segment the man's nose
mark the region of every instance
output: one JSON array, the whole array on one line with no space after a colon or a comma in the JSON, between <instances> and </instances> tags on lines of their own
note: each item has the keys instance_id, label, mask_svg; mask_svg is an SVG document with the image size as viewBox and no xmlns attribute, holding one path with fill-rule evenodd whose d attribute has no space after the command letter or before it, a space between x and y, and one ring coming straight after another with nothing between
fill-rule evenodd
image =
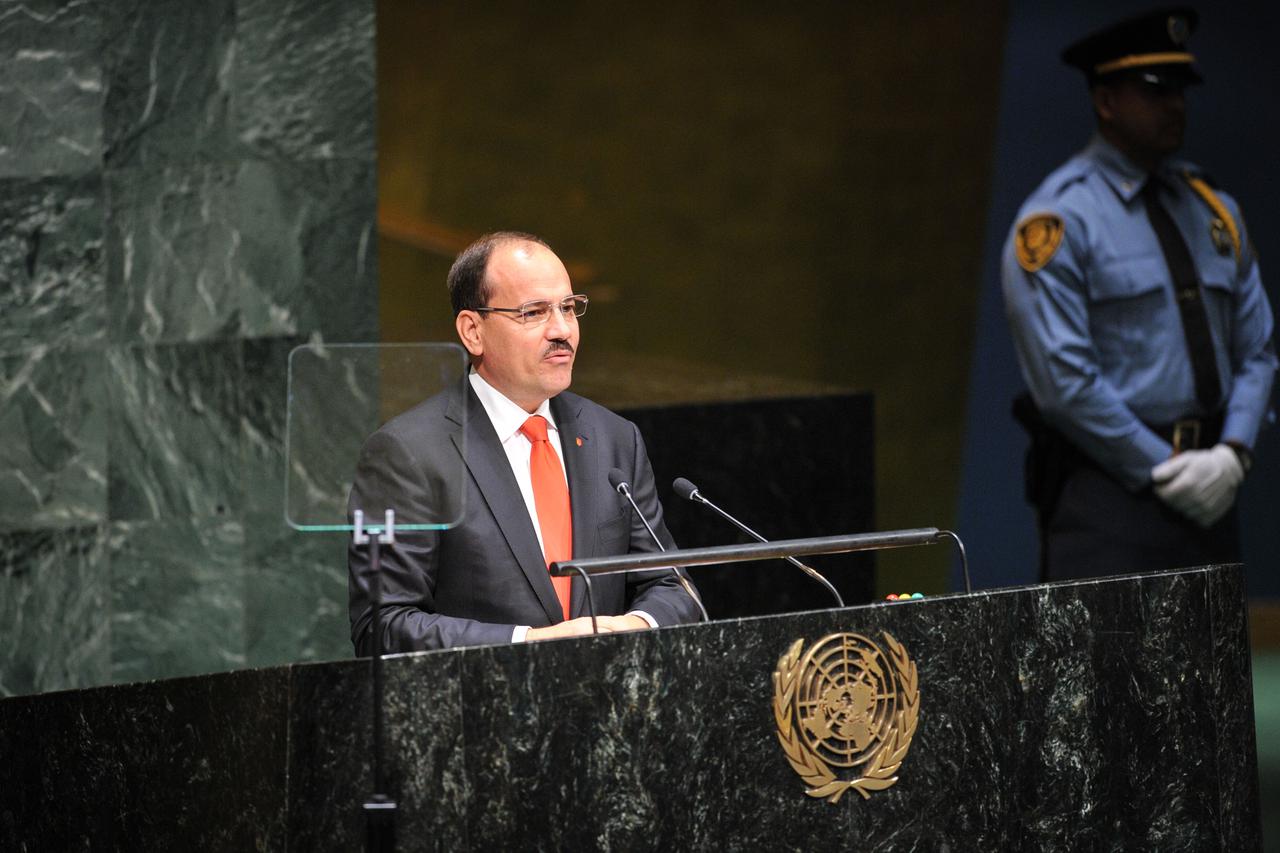
<instances>
[{"instance_id":1,"label":"man's nose","mask_svg":"<svg viewBox=\"0 0 1280 853\"><path fill-rule=\"evenodd\" d=\"M550 339L560 339L569 337L571 320L565 314L557 304L552 309L551 317L546 324L546 336Z\"/></svg>"}]
</instances>

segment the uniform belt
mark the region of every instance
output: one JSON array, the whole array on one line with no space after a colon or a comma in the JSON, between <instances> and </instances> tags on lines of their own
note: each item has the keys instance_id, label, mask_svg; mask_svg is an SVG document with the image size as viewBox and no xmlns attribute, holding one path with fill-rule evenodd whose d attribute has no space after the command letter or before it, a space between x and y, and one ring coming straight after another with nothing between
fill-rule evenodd
<instances>
[{"instance_id":1,"label":"uniform belt","mask_svg":"<svg viewBox=\"0 0 1280 853\"><path fill-rule=\"evenodd\" d=\"M1210 416L1184 418L1166 426L1148 425L1155 433L1173 446L1174 452L1207 448L1216 445L1219 441L1224 423L1224 414L1218 413Z\"/></svg>"}]
</instances>

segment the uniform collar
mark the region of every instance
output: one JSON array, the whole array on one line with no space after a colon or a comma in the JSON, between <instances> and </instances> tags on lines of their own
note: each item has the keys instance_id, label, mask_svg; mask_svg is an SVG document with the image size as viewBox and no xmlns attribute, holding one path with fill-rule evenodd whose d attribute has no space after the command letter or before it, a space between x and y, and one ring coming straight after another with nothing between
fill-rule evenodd
<instances>
[{"instance_id":1,"label":"uniform collar","mask_svg":"<svg viewBox=\"0 0 1280 853\"><path fill-rule=\"evenodd\" d=\"M1099 134L1095 134L1084 153L1096 164L1101 175L1123 201L1127 204L1140 192L1148 177L1147 173L1131 161L1118 149L1107 141ZM1169 169L1167 164L1162 164L1156 174L1167 182Z\"/></svg>"}]
</instances>

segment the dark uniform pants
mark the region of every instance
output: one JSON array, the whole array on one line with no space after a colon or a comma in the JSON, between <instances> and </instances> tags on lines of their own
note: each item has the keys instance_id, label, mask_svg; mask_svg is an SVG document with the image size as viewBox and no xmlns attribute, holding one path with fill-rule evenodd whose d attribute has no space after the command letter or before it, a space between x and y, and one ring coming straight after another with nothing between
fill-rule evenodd
<instances>
[{"instance_id":1,"label":"dark uniform pants","mask_svg":"<svg viewBox=\"0 0 1280 853\"><path fill-rule=\"evenodd\" d=\"M1239 562L1240 554L1237 513L1234 506L1214 527L1203 529L1165 504L1149 487L1135 494L1091 464L1077 467L1066 479L1051 518L1042 530L1042 579L1046 581L1105 576L1115 574Z\"/></svg>"}]
</instances>

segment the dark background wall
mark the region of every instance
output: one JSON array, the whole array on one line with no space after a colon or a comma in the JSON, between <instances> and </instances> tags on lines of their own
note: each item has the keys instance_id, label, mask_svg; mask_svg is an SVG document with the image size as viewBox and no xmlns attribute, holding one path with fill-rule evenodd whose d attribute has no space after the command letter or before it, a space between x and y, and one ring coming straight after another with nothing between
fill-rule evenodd
<instances>
[{"instance_id":1,"label":"dark background wall","mask_svg":"<svg viewBox=\"0 0 1280 853\"><path fill-rule=\"evenodd\" d=\"M1004 25L1003 4L690 3L602 4L589 2L476 4L384 0L378 6L382 320L385 340L452 339L452 323L442 284L451 258L472 234L509 226L542 234L567 258L580 287L591 295L575 387L609 404L651 404L842 389L875 393L876 524L881 528L954 525L968 358L977 294ZM941 591L949 558L941 548L883 554L878 566L884 591Z\"/></svg>"},{"instance_id":2,"label":"dark background wall","mask_svg":"<svg viewBox=\"0 0 1280 853\"><path fill-rule=\"evenodd\" d=\"M1023 387L1000 299L999 252L1021 203L1050 171L1085 145L1093 129L1092 110L1081 74L1059 63L1058 52L1068 42L1124 16L1151 9L1150 3L1090 1L1067 4L1011 3L1005 44L993 173L983 244L981 291L969 378L962 481L957 518L970 552L975 584L986 586L1035 582L1037 555L1033 513L1021 499L1024 435L1008 415L1011 398ZM1201 6L1200 27L1190 43L1207 83L1189 90L1189 128L1182 156L1200 164L1241 203L1261 264L1273 311L1280 303L1280 271L1273 260L1280 249L1280 177L1268 145L1280 135L1280 116L1273 91L1280 67L1273 41L1280 32L1280 12L1274 4L1244 2ZM1242 489L1242 519L1251 596L1280 596L1280 527L1275 523L1280 499L1280 437L1271 428L1260 438L1255 467Z\"/></svg>"}]
</instances>

